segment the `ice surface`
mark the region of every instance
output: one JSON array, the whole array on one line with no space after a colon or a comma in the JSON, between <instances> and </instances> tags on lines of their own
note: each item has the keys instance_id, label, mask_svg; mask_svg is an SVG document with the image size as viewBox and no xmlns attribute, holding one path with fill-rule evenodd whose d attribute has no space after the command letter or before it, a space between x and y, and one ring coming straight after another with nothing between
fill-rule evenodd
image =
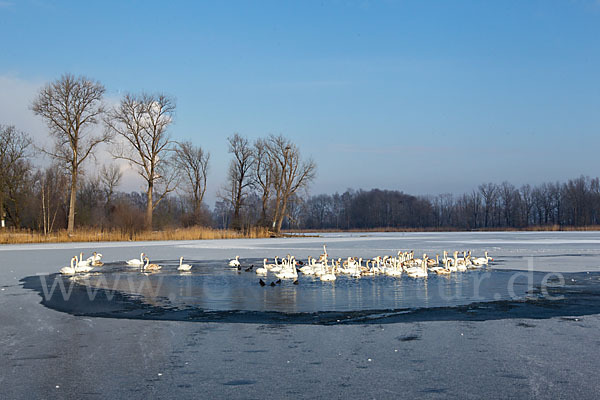
<instances>
[{"instance_id":1,"label":"ice surface","mask_svg":"<svg viewBox=\"0 0 600 400\"><path fill-rule=\"evenodd\" d=\"M244 259L292 253L299 257L320 254L324 242L334 257L386 255L401 249L434 254L445 250L471 250L478 256L486 249L497 261L493 268L527 270L530 256L535 270L572 272L600 270L599 234L595 232L528 233L430 233L328 234L315 238L130 243L58 244L0 246L0 333L0 398L196 398L200 396L215 398L397 398L406 397L429 398L596 398L600 387L595 373L600 367L597 351L600 319L597 315L543 319L508 319L481 321L448 321L342 326L280 325L133 320L76 316L43 307L37 292L24 289L18 282L28 275L55 273L75 253L101 250L106 261L127 260L145 251L155 260L175 260L181 255L193 260L222 261L239 254Z\"/></svg>"},{"instance_id":2,"label":"ice surface","mask_svg":"<svg viewBox=\"0 0 600 400\"><path fill-rule=\"evenodd\" d=\"M45 273L54 272L67 263L70 256L83 251L87 256L93 251L101 251L106 262L138 258L141 251L145 252L154 260L173 260L182 255L187 259L204 260L221 260L233 258L238 255L242 258L272 258L290 253L299 258L319 255L322 251L322 245L327 244L328 253L335 258L353 256L368 258L379 255L394 254L399 250L414 250L417 256L426 253L431 257L444 252L471 250L474 256L482 256L486 249L496 261L492 264L494 268L567 272L600 271L600 232L454 232L450 233L328 233L315 237L297 238L208 240L204 241L68 243L54 244L11 245L0 246L0 265L20 265L16 258L26 254L22 264Z\"/></svg>"}]
</instances>

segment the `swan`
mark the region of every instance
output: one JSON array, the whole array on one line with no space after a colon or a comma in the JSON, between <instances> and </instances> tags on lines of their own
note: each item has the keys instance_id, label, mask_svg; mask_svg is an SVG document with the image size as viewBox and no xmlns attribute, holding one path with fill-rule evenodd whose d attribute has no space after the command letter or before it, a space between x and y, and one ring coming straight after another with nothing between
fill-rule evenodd
<instances>
[{"instance_id":1,"label":"swan","mask_svg":"<svg viewBox=\"0 0 600 400\"><path fill-rule=\"evenodd\" d=\"M267 275L268 271L267 264L268 259L267 261L266 257L263 261L263 266L262 268L258 268L255 270L256 274L263 275Z\"/></svg>"},{"instance_id":2,"label":"swan","mask_svg":"<svg viewBox=\"0 0 600 400\"><path fill-rule=\"evenodd\" d=\"M74 256L76 265L75 268L75 272L80 273L78 272L83 272L83 273L91 271L93 268L92 266L88 265L86 260L82 261L78 261L77 256Z\"/></svg>"},{"instance_id":3,"label":"swan","mask_svg":"<svg viewBox=\"0 0 600 400\"><path fill-rule=\"evenodd\" d=\"M77 266L82 267L84 267L90 265L91 261L90 259L84 260L83 257L83 253L81 252L80 254L77 262Z\"/></svg>"},{"instance_id":4,"label":"swan","mask_svg":"<svg viewBox=\"0 0 600 400\"><path fill-rule=\"evenodd\" d=\"M313 260L312 269L313 267L314 275L318 277L319 277L325 273L325 268L326 266L327 265L322 262L318 262L318 263Z\"/></svg>"},{"instance_id":5,"label":"swan","mask_svg":"<svg viewBox=\"0 0 600 400\"><path fill-rule=\"evenodd\" d=\"M235 259L230 260L228 265L231 267L237 267L241 265L239 261L239 256L236 256Z\"/></svg>"},{"instance_id":6,"label":"swan","mask_svg":"<svg viewBox=\"0 0 600 400\"><path fill-rule=\"evenodd\" d=\"M407 269L407 271L406 271L408 275L414 278L425 278L428 276L427 267L427 257L424 253L421 265L417 267L412 267Z\"/></svg>"},{"instance_id":7,"label":"swan","mask_svg":"<svg viewBox=\"0 0 600 400\"><path fill-rule=\"evenodd\" d=\"M275 261L274 265L273 263L268 263L268 259L266 259L266 262L263 262L263 266L267 269L269 270L275 267L277 267L277 263Z\"/></svg>"},{"instance_id":8,"label":"swan","mask_svg":"<svg viewBox=\"0 0 600 400\"><path fill-rule=\"evenodd\" d=\"M434 267L439 266L439 254L436 254L436 258L435 260L431 259L428 259L427 262L429 267Z\"/></svg>"},{"instance_id":9,"label":"swan","mask_svg":"<svg viewBox=\"0 0 600 400\"><path fill-rule=\"evenodd\" d=\"M444 263L444 267L435 267L437 268L433 271L437 274L440 275L449 275L451 272L448 265L448 261L447 259Z\"/></svg>"},{"instance_id":10,"label":"swan","mask_svg":"<svg viewBox=\"0 0 600 400\"><path fill-rule=\"evenodd\" d=\"M142 266L144 263L144 258L145 254L143 253L141 253L139 259L131 259L127 261L126 262L127 265L136 266Z\"/></svg>"},{"instance_id":11,"label":"swan","mask_svg":"<svg viewBox=\"0 0 600 400\"><path fill-rule=\"evenodd\" d=\"M300 268L300 272L306 275L314 275L315 271L314 268L314 264L311 264L312 259L309 258L309 260L307 263L307 264Z\"/></svg>"},{"instance_id":12,"label":"swan","mask_svg":"<svg viewBox=\"0 0 600 400\"><path fill-rule=\"evenodd\" d=\"M481 266L488 265L489 260L490 261L493 261L493 258L488 256L488 252L486 250L484 253L484 257L477 257L471 260L472 264L475 266Z\"/></svg>"},{"instance_id":13,"label":"swan","mask_svg":"<svg viewBox=\"0 0 600 400\"><path fill-rule=\"evenodd\" d=\"M385 272L388 276L397 277L402 275L402 269L400 268L398 268L399 260L396 260L394 257L392 266L389 268L387 268Z\"/></svg>"},{"instance_id":14,"label":"swan","mask_svg":"<svg viewBox=\"0 0 600 400\"><path fill-rule=\"evenodd\" d=\"M336 279L336 275L333 273L329 272L320 276L320 280L323 281L335 281Z\"/></svg>"},{"instance_id":15,"label":"swan","mask_svg":"<svg viewBox=\"0 0 600 400\"><path fill-rule=\"evenodd\" d=\"M466 259L465 258L459 259L458 256L458 251L455 251L454 254L454 265L459 272L465 272L467 269L466 263Z\"/></svg>"},{"instance_id":16,"label":"swan","mask_svg":"<svg viewBox=\"0 0 600 400\"><path fill-rule=\"evenodd\" d=\"M285 262L285 258L284 261L284 265L281 270L281 271L275 274L277 278L282 279L296 279L298 276L297 271L295 267L295 261L292 257L289 262Z\"/></svg>"},{"instance_id":17,"label":"swan","mask_svg":"<svg viewBox=\"0 0 600 400\"><path fill-rule=\"evenodd\" d=\"M178 268L177 269L177 270L182 271L190 271L192 267L192 265L188 264L182 264L183 260L183 256L181 257L180 258L180 263Z\"/></svg>"},{"instance_id":18,"label":"swan","mask_svg":"<svg viewBox=\"0 0 600 400\"><path fill-rule=\"evenodd\" d=\"M329 268L326 260L324 264L324 269L322 274L320 274L320 277L321 281L334 281L336 280L336 276L334 272L335 266L333 260L332 261L332 266L330 271Z\"/></svg>"},{"instance_id":19,"label":"swan","mask_svg":"<svg viewBox=\"0 0 600 400\"><path fill-rule=\"evenodd\" d=\"M69 275L73 275L77 272L75 268L75 265L76 257L72 257L70 262L70 266L67 266L63 267L58 271L62 274Z\"/></svg>"},{"instance_id":20,"label":"swan","mask_svg":"<svg viewBox=\"0 0 600 400\"><path fill-rule=\"evenodd\" d=\"M328 254L326 249L326 245L324 243L323 247L323 251L324 251L322 255L321 254L320 259L325 260L327 260L328 256Z\"/></svg>"},{"instance_id":21,"label":"swan","mask_svg":"<svg viewBox=\"0 0 600 400\"><path fill-rule=\"evenodd\" d=\"M147 257L145 257L145 265L143 266L143 270L159 270L163 267L159 266L161 265L153 264L154 263L150 264L149 262L149 258Z\"/></svg>"},{"instance_id":22,"label":"swan","mask_svg":"<svg viewBox=\"0 0 600 400\"><path fill-rule=\"evenodd\" d=\"M374 274L370 273L369 264L369 260L367 260L366 264L366 268L363 272L361 267L360 269L360 262L359 264L355 264L353 268L349 266L345 269L345 273L349 274L352 278L361 278L362 274L368 275L372 275ZM362 258L361 261L362 263Z\"/></svg>"},{"instance_id":23,"label":"swan","mask_svg":"<svg viewBox=\"0 0 600 400\"><path fill-rule=\"evenodd\" d=\"M100 262L101 258L102 258L102 254L95 252L93 252L93 255L87 258L88 263L94 264L96 262Z\"/></svg>"}]
</instances>

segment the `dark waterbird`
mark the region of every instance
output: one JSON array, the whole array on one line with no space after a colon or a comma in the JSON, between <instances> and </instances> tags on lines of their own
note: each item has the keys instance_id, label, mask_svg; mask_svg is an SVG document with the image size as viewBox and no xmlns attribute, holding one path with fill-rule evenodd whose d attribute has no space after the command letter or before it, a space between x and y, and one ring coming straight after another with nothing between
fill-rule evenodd
<instances>
[{"instance_id":1,"label":"dark waterbird","mask_svg":"<svg viewBox=\"0 0 600 400\"><path fill-rule=\"evenodd\" d=\"M279 280L275 281L276 284L280 284L281 283L281 279L277 279Z\"/></svg>"},{"instance_id":2,"label":"dark waterbird","mask_svg":"<svg viewBox=\"0 0 600 400\"><path fill-rule=\"evenodd\" d=\"M262 279L259 279L259 282L260 286L263 286L263 288L266 284Z\"/></svg>"},{"instance_id":3,"label":"dark waterbird","mask_svg":"<svg viewBox=\"0 0 600 400\"><path fill-rule=\"evenodd\" d=\"M254 265L252 265L244 270L246 271L244 272L248 272L252 271L253 267L254 269Z\"/></svg>"},{"instance_id":4,"label":"dark waterbird","mask_svg":"<svg viewBox=\"0 0 600 400\"><path fill-rule=\"evenodd\" d=\"M275 285L276 287L275 282L271 282L270 285L271 287L275 287Z\"/></svg>"},{"instance_id":5,"label":"dark waterbird","mask_svg":"<svg viewBox=\"0 0 600 400\"><path fill-rule=\"evenodd\" d=\"M299 283L299 281L298 280L294 280L293 284L296 285L300 284Z\"/></svg>"}]
</instances>

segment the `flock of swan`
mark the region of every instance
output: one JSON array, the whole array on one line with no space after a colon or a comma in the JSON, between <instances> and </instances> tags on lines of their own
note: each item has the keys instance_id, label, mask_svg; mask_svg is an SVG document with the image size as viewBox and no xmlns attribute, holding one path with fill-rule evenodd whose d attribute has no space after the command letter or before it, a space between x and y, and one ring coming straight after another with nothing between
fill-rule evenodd
<instances>
[{"instance_id":1,"label":"flock of swan","mask_svg":"<svg viewBox=\"0 0 600 400\"><path fill-rule=\"evenodd\" d=\"M334 259L328 256L326 245L322 245L324 252L318 258L308 257L307 262L303 262L288 254L279 261L279 257L274 257L274 263L269 263L267 258L263 259L263 265L253 270L258 276L265 277L270 273L275 275L279 280L292 279L296 284L299 273L317 278L323 281L335 281L338 275L342 274L355 278L360 278L365 276L386 275L393 277L399 277L405 274L410 277L417 278L426 278L429 274L448 275L455 272L462 272L487 266L492 259L486 250L483 257L472 257L471 251L463 251L459 258L459 251L454 251L452 257L448 256L448 252L444 251L442 257L429 258L426 253L420 258L414 258L414 251L398 251L395 256L379 256L369 259L351 257ZM95 252L85 260L82 253L71 258L70 265L61 268L59 272L66 275L91 272L94 268L103 266L102 254ZM142 252L139 257L125 261L126 266L138 267L142 271L159 271L163 266L150 262L149 258ZM186 272L192 270L192 265L183 263L183 257L180 257L177 271ZM238 270L243 269L238 255L233 259L227 265ZM253 265L244 270L252 271ZM265 285L261 278L260 283Z\"/></svg>"},{"instance_id":2,"label":"flock of swan","mask_svg":"<svg viewBox=\"0 0 600 400\"><path fill-rule=\"evenodd\" d=\"M436 255L435 259L428 257L426 253L420 258L414 258L414 251L400 251L394 256L380 256L370 259L357 258L353 257L333 259L328 256L325 244L323 248L324 252L318 258L308 257L307 262L297 261L294 256L288 255L279 261L279 257L274 257L274 263L269 263L267 258L263 259L263 266L256 269L255 273L260 276L266 276L270 273L274 274L278 279L292 279L296 281L300 273L304 275L313 276L323 281L335 281L340 273L355 278L360 278L365 276L386 275L393 277L399 277L405 274L414 278L426 278L429 274L448 275L454 272L462 272L472 269L477 269L487 266L492 259L486 250L483 257L473 257L470 251L464 251L461 258L458 251L453 251L453 257L448 257L448 252L444 251L442 258ZM230 267L241 269L239 255L228 263ZM260 282L263 287L264 283L261 278Z\"/></svg>"},{"instance_id":3,"label":"flock of swan","mask_svg":"<svg viewBox=\"0 0 600 400\"><path fill-rule=\"evenodd\" d=\"M93 251L93 255L84 260L82 252L79 256L72 257L70 261L70 265L63 267L59 270L60 273L66 275L74 275L80 273L86 273L91 272L95 268L104 265L101 260L102 254ZM126 261L125 264L134 267L138 267L143 271L159 271L163 267L150 261L142 252L139 259L135 258ZM184 272L190 271L192 267L190 264L183 264L183 257L180 257L180 262L177 270Z\"/></svg>"}]
</instances>

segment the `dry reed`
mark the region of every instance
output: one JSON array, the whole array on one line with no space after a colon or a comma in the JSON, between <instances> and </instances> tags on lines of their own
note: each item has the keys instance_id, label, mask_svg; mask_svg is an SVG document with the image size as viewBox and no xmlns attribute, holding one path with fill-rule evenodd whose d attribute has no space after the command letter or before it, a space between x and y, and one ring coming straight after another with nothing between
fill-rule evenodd
<instances>
[{"instance_id":1,"label":"dry reed","mask_svg":"<svg viewBox=\"0 0 600 400\"><path fill-rule=\"evenodd\" d=\"M135 241L157 241L180 240L201 240L247 238L262 238L274 236L266 228L251 228L245 231L228 230L203 227L189 227L191 228L170 229L155 231L148 231L130 232L116 229L110 230L80 229L70 234L63 230L50 233L46 235L38 231L20 230L10 230L0 231L0 244L35 243L89 242Z\"/></svg>"}]
</instances>

